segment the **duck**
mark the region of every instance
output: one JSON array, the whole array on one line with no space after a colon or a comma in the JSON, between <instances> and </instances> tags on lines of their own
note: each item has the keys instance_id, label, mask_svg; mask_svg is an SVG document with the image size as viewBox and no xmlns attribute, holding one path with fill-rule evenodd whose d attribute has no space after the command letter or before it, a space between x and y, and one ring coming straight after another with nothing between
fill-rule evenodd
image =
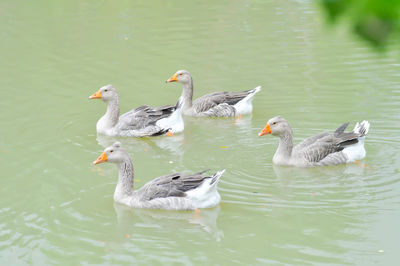
<instances>
[{"instance_id":1,"label":"duck","mask_svg":"<svg viewBox=\"0 0 400 266\"><path fill-rule=\"evenodd\" d=\"M106 162L112 163L116 164L119 170L119 175L118 180L114 194L114 202L136 208L174 210L195 210L201 208L212 208L219 204L221 198L217 190L217 186L221 177L225 170L219 171L212 175L205 175L207 170L193 174L175 173L158 177L142 186L140 189L134 190L134 167L130 156L127 151L123 148L120 142L116 142L105 149L97 159L93 163L93 165Z\"/></svg>"},{"instance_id":2,"label":"duck","mask_svg":"<svg viewBox=\"0 0 400 266\"><path fill-rule=\"evenodd\" d=\"M232 117L250 114L253 108L252 101L256 93L261 90L261 86L257 86L255 89L239 92L215 92L200 97L193 102L193 79L191 74L186 70L179 70L171 77L166 81L167 83L174 82L183 83L183 90L180 98L182 101L182 113L187 116L202 117Z\"/></svg>"},{"instance_id":3,"label":"duck","mask_svg":"<svg viewBox=\"0 0 400 266\"><path fill-rule=\"evenodd\" d=\"M156 136L166 134L170 136L184 130L184 123L181 111L181 103L179 100L175 106L170 106L152 107L145 105L132 110L120 116L119 96L117 90L110 84L100 88L100 89L89 97L89 99L100 99L107 104L107 112L98 121L96 125L96 129L98 133L109 136L136 137Z\"/></svg>"},{"instance_id":4,"label":"duck","mask_svg":"<svg viewBox=\"0 0 400 266\"><path fill-rule=\"evenodd\" d=\"M345 123L333 132L324 132L310 137L293 147L293 135L292 130L287 120L280 116L277 116L270 119L264 128L257 135L261 136L269 134L280 138L279 145L273 157L273 163L277 165L285 165L303 167L334 165L355 162L362 159L366 156L366 152L364 146L365 137L368 133L370 125L368 121L365 120L360 123L357 123L352 132L344 132L350 122Z\"/></svg>"}]
</instances>

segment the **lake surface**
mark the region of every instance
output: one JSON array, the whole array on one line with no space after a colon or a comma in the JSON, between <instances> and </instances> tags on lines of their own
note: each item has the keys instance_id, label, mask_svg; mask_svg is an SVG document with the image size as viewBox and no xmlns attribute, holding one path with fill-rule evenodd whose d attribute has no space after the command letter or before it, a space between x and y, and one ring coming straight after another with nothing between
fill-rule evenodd
<instances>
[{"instance_id":1,"label":"lake surface","mask_svg":"<svg viewBox=\"0 0 400 266\"><path fill-rule=\"evenodd\" d=\"M0 170L0 264L15 265L77 264L123 265L148 264L221 265L395 265L399 262L400 180L400 57L398 44L390 44L386 53L379 53L350 33L345 24L332 27L326 23L323 11L313 1L196 1L19 1L3 0L0 4L0 96ZM185 118L185 132L176 136L139 139L97 137L94 125L105 111L105 103L87 98L103 85L112 84L119 90L122 113L144 104L155 105L175 104L182 90L181 84L166 84L165 80L179 69L188 69L194 76L195 96L221 90L241 91L261 85L263 90L255 97L253 114L240 119L205 119ZM136 172L136 188L160 175L177 171L226 170L219 185L222 202L218 207L199 212L172 212L156 210L135 210L112 203L118 170L111 164L91 165L104 148L115 140L120 140L132 156ZM366 142L367 155L362 165L354 164L308 169L273 166L272 159L279 140L271 136L256 136L270 117L281 115L291 122L296 142L313 134L334 129L349 120L351 129L357 121L370 120L371 126Z\"/></svg>"}]
</instances>

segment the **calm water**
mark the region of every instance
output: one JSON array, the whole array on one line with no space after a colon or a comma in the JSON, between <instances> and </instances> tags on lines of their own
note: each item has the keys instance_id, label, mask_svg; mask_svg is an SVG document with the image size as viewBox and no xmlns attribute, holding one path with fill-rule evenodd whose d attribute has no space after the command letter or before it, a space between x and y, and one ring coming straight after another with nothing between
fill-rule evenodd
<instances>
[{"instance_id":1,"label":"calm water","mask_svg":"<svg viewBox=\"0 0 400 266\"><path fill-rule=\"evenodd\" d=\"M379 54L348 32L344 25L333 28L326 25L321 8L310 1L220 1L216 3L179 1L20 1L2 0L0 4L0 107L0 194L0 263L9 265L80 264L192 264L357 265L395 265L399 262L400 180L399 132L400 128L400 48L391 45L385 54ZM136 170L135 186L139 187L156 176L176 171L227 170L219 186L222 199L220 206L199 213L134 210L112 203L118 170L112 165L91 166L91 163L114 138L96 137L95 122L106 110L101 101L90 101L86 98L102 86L110 83L119 89L122 112L143 104L160 105L175 103L181 92L181 85L164 83L177 69L187 69L193 73L196 96L217 90L243 90L262 85L263 89L255 98L253 115L238 121L231 119L185 119L185 132L172 138L160 137L149 139L119 139L132 154ZM335 129L344 122L371 121L371 129L366 142L367 155L364 167L355 164L311 169L300 169L273 166L271 161L279 140L271 136L258 137L257 134L269 118L279 114L288 119L293 126L296 141L324 130Z\"/></svg>"}]
</instances>

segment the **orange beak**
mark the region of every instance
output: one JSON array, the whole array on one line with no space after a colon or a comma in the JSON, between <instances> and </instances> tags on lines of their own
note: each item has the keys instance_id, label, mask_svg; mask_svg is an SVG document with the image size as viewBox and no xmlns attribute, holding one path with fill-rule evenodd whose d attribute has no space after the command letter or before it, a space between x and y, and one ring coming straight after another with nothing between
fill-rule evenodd
<instances>
[{"instance_id":1,"label":"orange beak","mask_svg":"<svg viewBox=\"0 0 400 266\"><path fill-rule=\"evenodd\" d=\"M101 99L102 97L100 89L99 91L98 91L90 96L89 95L89 99Z\"/></svg>"},{"instance_id":2,"label":"orange beak","mask_svg":"<svg viewBox=\"0 0 400 266\"><path fill-rule=\"evenodd\" d=\"M93 163L93 165L99 164L100 163L107 162L107 157L105 152L103 152Z\"/></svg>"},{"instance_id":3,"label":"orange beak","mask_svg":"<svg viewBox=\"0 0 400 266\"><path fill-rule=\"evenodd\" d=\"M269 126L268 122L265 127L258 133L258 136L262 136L267 134L271 134L270 124Z\"/></svg>"},{"instance_id":4,"label":"orange beak","mask_svg":"<svg viewBox=\"0 0 400 266\"><path fill-rule=\"evenodd\" d=\"M177 78L177 74L176 73L166 81L167 83L172 82L177 82L178 81Z\"/></svg>"}]
</instances>

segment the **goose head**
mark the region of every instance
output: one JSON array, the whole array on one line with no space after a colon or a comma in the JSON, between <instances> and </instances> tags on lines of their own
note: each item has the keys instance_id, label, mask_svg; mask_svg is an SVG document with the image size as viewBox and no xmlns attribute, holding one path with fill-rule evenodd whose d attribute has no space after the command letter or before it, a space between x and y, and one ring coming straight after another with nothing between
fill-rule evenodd
<instances>
[{"instance_id":1,"label":"goose head","mask_svg":"<svg viewBox=\"0 0 400 266\"><path fill-rule=\"evenodd\" d=\"M172 82L178 82L183 84L187 84L191 82L192 81L192 77L190 73L188 71L184 70L178 70L175 74L166 81L167 83Z\"/></svg>"},{"instance_id":2,"label":"goose head","mask_svg":"<svg viewBox=\"0 0 400 266\"><path fill-rule=\"evenodd\" d=\"M110 84L100 88L99 90L90 96L89 95L89 99L101 99L105 102L107 102L114 101L118 99L118 93L114 87Z\"/></svg>"},{"instance_id":3,"label":"goose head","mask_svg":"<svg viewBox=\"0 0 400 266\"><path fill-rule=\"evenodd\" d=\"M275 136L279 136L289 131L291 131L289 123L285 119L280 116L276 116L276 117L271 118L266 125L258 134L258 136L262 136L268 134L274 135Z\"/></svg>"},{"instance_id":4,"label":"goose head","mask_svg":"<svg viewBox=\"0 0 400 266\"><path fill-rule=\"evenodd\" d=\"M121 143L119 142L115 142L114 144L106 148L102 153L93 163L93 165L99 164L100 163L109 162L117 164L119 164L125 161L129 156L127 152L124 148L121 147Z\"/></svg>"}]
</instances>

